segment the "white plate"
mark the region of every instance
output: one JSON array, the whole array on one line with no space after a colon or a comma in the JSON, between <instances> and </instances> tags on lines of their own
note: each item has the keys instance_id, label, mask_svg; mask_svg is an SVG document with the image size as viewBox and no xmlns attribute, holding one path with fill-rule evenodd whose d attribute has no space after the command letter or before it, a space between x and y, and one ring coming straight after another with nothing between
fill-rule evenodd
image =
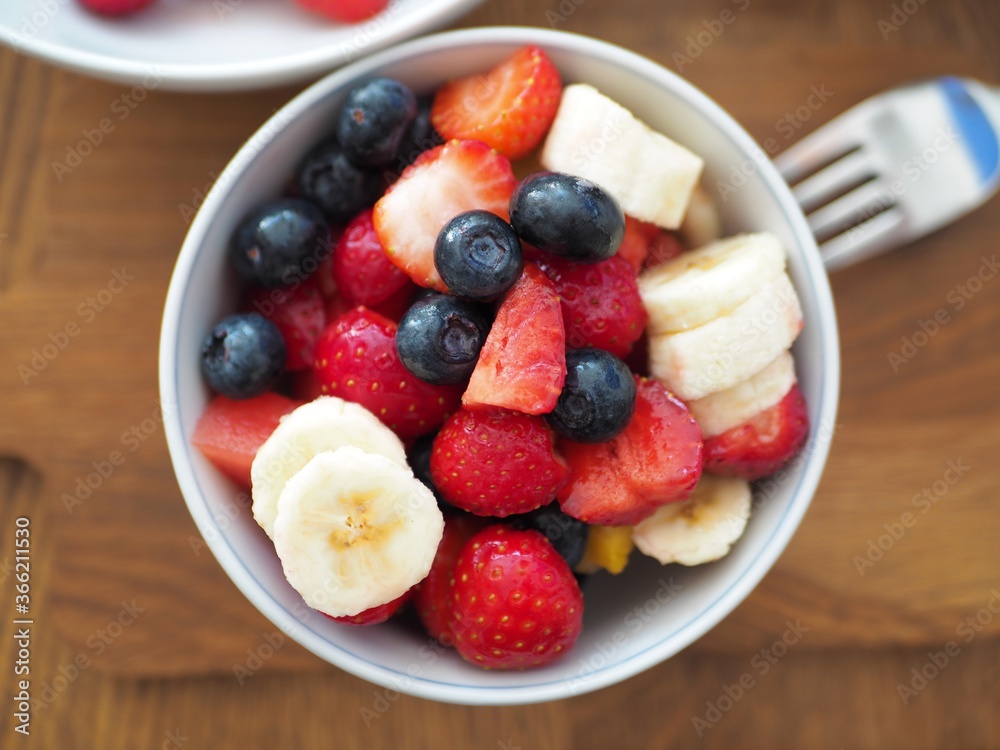
<instances>
[{"instance_id":1,"label":"white plate","mask_svg":"<svg viewBox=\"0 0 1000 750\"><path fill-rule=\"evenodd\" d=\"M393 0L385 12L361 24L341 25L299 8L293 0L159 0L151 7L123 19L103 18L84 11L75 0L0 0L0 41L14 49L70 69L117 82L171 90L214 91L262 88L314 77L404 39L444 25L478 4L482 0Z\"/></svg>"}]
</instances>

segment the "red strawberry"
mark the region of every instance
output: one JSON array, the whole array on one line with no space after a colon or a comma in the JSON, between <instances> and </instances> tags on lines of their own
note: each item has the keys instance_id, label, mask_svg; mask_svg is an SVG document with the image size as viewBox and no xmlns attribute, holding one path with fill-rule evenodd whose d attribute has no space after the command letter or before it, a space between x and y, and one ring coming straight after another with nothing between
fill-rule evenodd
<instances>
[{"instance_id":1,"label":"red strawberry","mask_svg":"<svg viewBox=\"0 0 1000 750\"><path fill-rule=\"evenodd\" d=\"M528 414L547 414L555 407L566 377L565 349L566 337L558 295L552 283L536 265L526 262L522 277L507 294L500 306L462 400L464 405L470 408L493 406L511 409Z\"/></svg>"},{"instance_id":2,"label":"red strawberry","mask_svg":"<svg viewBox=\"0 0 1000 750\"><path fill-rule=\"evenodd\" d=\"M805 401L797 383L778 404L762 411L748 421L721 434L705 440L704 451L704 469L710 473L755 480L772 474L794 457L803 447L809 431L809 419Z\"/></svg>"},{"instance_id":3,"label":"red strawberry","mask_svg":"<svg viewBox=\"0 0 1000 750\"><path fill-rule=\"evenodd\" d=\"M686 249L681 243L676 233L663 230L659 232L650 245L649 252L644 264L644 269L652 269L682 254Z\"/></svg>"},{"instance_id":4,"label":"red strawberry","mask_svg":"<svg viewBox=\"0 0 1000 750\"><path fill-rule=\"evenodd\" d=\"M369 608L355 615L335 617L321 613L332 620L339 623L357 626L364 626L380 624L386 621L399 611L414 593L412 588L398 598L387 603Z\"/></svg>"},{"instance_id":5,"label":"red strawberry","mask_svg":"<svg viewBox=\"0 0 1000 750\"><path fill-rule=\"evenodd\" d=\"M155 0L79 0L80 4L88 10L102 15L115 16L126 15L141 10L155 2Z\"/></svg>"},{"instance_id":6,"label":"red strawberry","mask_svg":"<svg viewBox=\"0 0 1000 750\"><path fill-rule=\"evenodd\" d=\"M281 333L285 342L287 354L286 367L289 371L301 370L309 366L312 362L315 345L327 322L324 300L315 281L310 278L295 286L283 289L273 289L255 288L249 293L246 306L248 310L256 311L273 322Z\"/></svg>"},{"instance_id":7,"label":"red strawberry","mask_svg":"<svg viewBox=\"0 0 1000 750\"><path fill-rule=\"evenodd\" d=\"M392 262L406 273L419 285L447 291L434 265L433 252L436 239L443 226L458 214L475 209L487 210L507 219L509 200L517 184L509 160L480 141L454 140L424 152L409 166L376 204L374 210L374 227L378 238Z\"/></svg>"},{"instance_id":8,"label":"red strawberry","mask_svg":"<svg viewBox=\"0 0 1000 750\"><path fill-rule=\"evenodd\" d=\"M369 209L362 212L349 223L333 249L332 274L339 293L349 307L364 305L372 307L398 295L409 298L416 289L407 275L390 261L376 235L373 224L373 211Z\"/></svg>"},{"instance_id":9,"label":"red strawberry","mask_svg":"<svg viewBox=\"0 0 1000 750\"><path fill-rule=\"evenodd\" d=\"M320 14L337 21L348 23L356 23L372 17L383 11L388 5L389 0L295 0L301 7Z\"/></svg>"},{"instance_id":10,"label":"red strawberry","mask_svg":"<svg viewBox=\"0 0 1000 750\"><path fill-rule=\"evenodd\" d=\"M437 131L444 137L482 140L512 160L523 158L539 145L551 126L561 102L562 84L558 70L544 52L536 46L525 46L485 75L476 75L450 82L438 90L431 109L431 121Z\"/></svg>"},{"instance_id":11,"label":"red strawberry","mask_svg":"<svg viewBox=\"0 0 1000 750\"><path fill-rule=\"evenodd\" d=\"M624 431L607 443L583 444L565 440L559 442L570 469L570 479L558 495L562 511L587 523L605 526L634 525L650 515L662 505L687 499L693 491L702 471L702 440L701 431L686 406L657 381L637 377L637 398L634 416Z\"/></svg>"},{"instance_id":12,"label":"red strawberry","mask_svg":"<svg viewBox=\"0 0 1000 750\"><path fill-rule=\"evenodd\" d=\"M649 254L651 245L660 232L659 227L651 223L641 221L626 215L625 220L625 234L617 252L618 256L629 262L636 274L641 270L646 259Z\"/></svg>"},{"instance_id":13,"label":"red strawberry","mask_svg":"<svg viewBox=\"0 0 1000 750\"><path fill-rule=\"evenodd\" d=\"M191 441L218 470L243 488L250 489L250 467L258 450L276 428L281 417L297 408L301 403L270 392L253 398L233 400L219 394L210 402L196 424Z\"/></svg>"},{"instance_id":14,"label":"red strawberry","mask_svg":"<svg viewBox=\"0 0 1000 750\"><path fill-rule=\"evenodd\" d=\"M428 433L442 423L447 415L458 408L461 391L451 386L436 386L417 379L400 362L395 345L396 324L387 318L364 307L356 307L329 324L316 346L315 363L322 393L336 396L361 404L404 439Z\"/></svg>"},{"instance_id":15,"label":"red strawberry","mask_svg":"<svg viewBox=\"0 0 1000 750\"><path fill-rule=\"evenodd\" d=\"M542 665L560 658L572 648L582 628L583 600L579 587L568 565L541 533L533 530L518 531L501 524L488 527L471 538L460 553L454 569L451 626L457 652L469 662L490 669L520 669Z\"/></svg>"},{"instance_id":16,"label":"red strawberry","mask_svg":"<svg viewBox=\"0 0 1000 750\"><path fill-rule=\"evenodd\" d=\"M470 516L460 515L446 518L444 533L428 575L419 585L414 598L414 603L417 614L429 635L448 647L454 644L450 628L450 620L452 608L451 593L451 583L455 563L460 552L469 538L482 528L482 522Z\"/></svg>"},{"instance_id":17,"label":"red strawberry","mask_svg":"<svg viewBox=\"0 0 1000 750\"><path fill-rule=\"evenodd\" d=\"M462 409L449 418L435 438L431 460L431 474L434 484L447 502L477 515L502 517L531 511L551 501L560 487L565 483L568 473L565 463L555 455L554 435L542 418L505 410L494 409L471 411Z\"/></svg>"},{"instance_id":18,"label":"red strawberry","mask_svg":"<svg viewBox=\"0 0 1000 750\"><path fill-rule=\"evenodd\" d=\"M544 262L543 268L554 284L560 298L568 347L575 348L589 346L601 348L619 357L627 355L646 327L647 315L638 291L635 273L625 259L618 257L595 263L574 263L552 257Z\"/></svg>"}]
</instances>

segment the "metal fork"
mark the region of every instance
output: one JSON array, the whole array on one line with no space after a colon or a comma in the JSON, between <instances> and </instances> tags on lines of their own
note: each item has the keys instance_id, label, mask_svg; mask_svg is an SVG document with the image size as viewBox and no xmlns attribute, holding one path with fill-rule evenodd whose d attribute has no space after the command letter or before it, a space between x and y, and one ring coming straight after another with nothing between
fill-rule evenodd
<instances>
[{"instance_id":1,"label":"metal fork","mask_svg":"<svg viewBox=\"0 0 1000 750\"><path fill-rule=\"evenodd\" d=\"M943 77L884 92L860 103L780 154L774 161L805 213L826 265L829 271L915 240L973 210L992 196L1000 184L1000 90L969 79Z\"/></svg>"}]
</instances>

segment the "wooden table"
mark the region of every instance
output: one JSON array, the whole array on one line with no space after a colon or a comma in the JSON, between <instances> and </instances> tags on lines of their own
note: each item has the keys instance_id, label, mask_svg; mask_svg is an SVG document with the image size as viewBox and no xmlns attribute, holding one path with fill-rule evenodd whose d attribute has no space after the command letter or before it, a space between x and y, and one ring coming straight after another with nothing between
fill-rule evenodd
<instances>
[{"instance_id":1,"label":"wooden table","mask_svg":"<svg viewBox=\"0 0 1000 750\"><path fill-rule=\"evenodd\" d=\"M127 87L90 80L2 50L0 60L0 347L4 401L0 431L4 500L0 508L0 576L4 600L12 594L14 519L32 519L33 691L49 704L33 716L31 746L51 748L392 747L559 748L732 746L859 747L1000 747L1000 616L1000 571L997 449L1000 444L998 281L992 277L959 306L960 287L978 273L988 276L1000 234L996 199L960 223L910 247L833 276L843 343L843 397L833 453L811 510L787 551L759 588L719 627L683 654L621 685L568 701L520 708L479 709L441 705L404 697L381 703L383 693L287 644L240 685L232 666L247 663L273 629L239 594L197 539L174 482L158 420L155 373L158 327L165 288L191 212L242 140L301 87L213 97L150 91L79 164L68 153L111 112L119 112ZM990 0L947 3L785 0L681 0L491 1L460 23L552 26L606 38L678 69L740 119L758 139L788 144L864 96L917 77L951 72L1000 83L1000 7ZM760 658L790 621L800 620L809 632L764 672ZM942 308L949 320L902 364L889 360ZM3 689L14 696L12 624L1 624ZM832 93L807 119L793 115L816 85ZM15 747L9 709L0 718L2 747ZM899 525L907 511L917 520L910 528Z\"/></svg>"}]
</instances>

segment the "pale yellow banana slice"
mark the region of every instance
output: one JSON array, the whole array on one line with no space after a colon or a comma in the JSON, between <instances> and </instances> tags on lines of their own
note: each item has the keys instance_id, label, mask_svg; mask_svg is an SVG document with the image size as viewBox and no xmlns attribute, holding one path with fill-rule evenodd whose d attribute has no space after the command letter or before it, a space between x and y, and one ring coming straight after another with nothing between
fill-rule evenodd
<instances>
[{"instance_id":1,"label":"pale yellow banana slice","mask_svg":"<svg viewBox=\"0 0 1000 750\"><path fill-rule=\"evenodd\" d=\"M588 179L605 189L617 200L626 214L668 229L678 229L686 212L691 194L700 177L704 163L702 159L662 134L651 129L626 109L590 85L574 83L564 89L558 112L541 151L540 162L547 169L571 174Z\"/></svg>"},{"instance_id":2,"label":"pale yellow banana slice","mask_svg":"<svg viewBox=\"0 0 1000 750\"><path fill-rule=\"evenodd\" d=\"M802 328L802 312L794 287L786 274L782 274L730 312L698 327L683 331L651 336L649 342L650 372L685 402L700 399L712 393L730 388L760 372L782 352L789 348Z\"/></svg>"},{"instance_id":3,"label":"pale yellow banana slice","mask_svg":"<svg viewBox=\"0 0 1000 750\"><path fill-rule=\"evenodd\" d=\"M688 566L698 565L722 558L729 552L734 542L742 535L750 515L752 496L750 484L744 479L703 475L693 494L687 501L662 506L650 517L633 527L633 541L640 551L664 564L676 562Z\"/></svg>"},{"instance_id":4,"label":"pale yellow banana slice","mask_svg":"<svg viewBox=\"0 0 1000 750\"><path fill-rule=\"evenodd\" d=\"M403 467L408 466L405 451L400 439L370 412L360 405L333 396L322 396L296 409L282 419L279 425L258 451L251 466L252 498L252 511L255 519L271 539L279 497L287 481L319 452L352 445L366 452L384 456Z\"/></svg>"},{"instance_id":5,"label":"pale yellow banana slice","mask_svg":"<svg viewBox=\"0 0 1000 750\"><path fill-rule=\"evenodd\" d=\"M639 291L649 316L648 329L651 335L683 331L700 326L730 312L784 273L786 254L782 243L771 233L740 234L720 240L681 255L641 275L638 280Z\"/></svg>"},{"instance_id":6,"label":"pale yellow banana slice","mask_svg":"<svg viewBox=\"0 0 1000 750\"><path fill-rule=\"evenodd\" d=\"M718 208L709 193L701 185L697 185L692 193L689 204L679 231L684 245L691 248L700 248L721 238L723 230L723 224Z\"/></svg>"},{"instance_id":7,"label":"pale yellow banana slice","mask_svg":"<svg viewBox=\"0 0 1000 750\"><path fill-rule=\"evenodd\" d=\"M443 532L444 522L433 493L411 474L409 469L386 457L367 453L355 447L347 447L318 453L286 483L280 495L274 526L274 545L287 579L308 606L335 617L353 615L400 597L428 574Z\"/></svg>"},{"instance_id":8,"label":"pale yellow banana slice","mask_svg":"<svg viewBox=\"0 0 1000 750\"><path fill-rule=\"evenodd\" d=\"M750 378L728 389L710 394L700 399L686 403L706 438L714 437L742 424L761 412L777 404L785 397L796 382L794 359L789 351L781 353L775 360Z\"/></svg>"}]
</instances>

